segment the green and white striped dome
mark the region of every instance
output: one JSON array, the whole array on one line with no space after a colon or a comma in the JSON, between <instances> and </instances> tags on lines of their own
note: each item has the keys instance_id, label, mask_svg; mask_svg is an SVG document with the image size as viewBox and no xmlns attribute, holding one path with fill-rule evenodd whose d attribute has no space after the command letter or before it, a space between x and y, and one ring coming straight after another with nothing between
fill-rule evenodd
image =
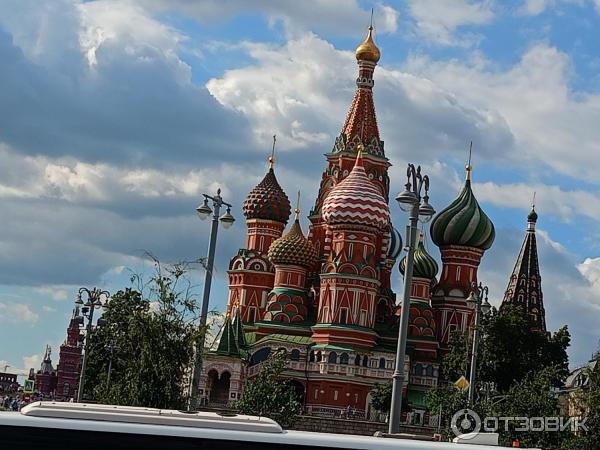
<instances>
[{"instance_id":1,"label":"green and white striped dome","mask_svg":"<svg viewBox=\"0 0 600 450\"><path fill-rule=\"evenodd\" d=\"M431 238L438 247L452 245L473 247L485 250L489 249L494 241L495 235L494 225L479 205L471 189L471 181L468 176L464 186L456 199L433 219L430 229Z\"/></svg>"},{"instance_id":2,"label":"green and white striped dome","mask_svg":"<svg viewBox=\"0 0 600 450\"><path fill-rule=\"evenodd\" d=\"M437 274L438 270L438 265L434 258L429 254L425 248L423 240L423 236L422 234L414 254L413 276L433 280ZM400 261L399 270L403 276L405 272L406 260L406 256Z\"/></svg>"}]
</instances>

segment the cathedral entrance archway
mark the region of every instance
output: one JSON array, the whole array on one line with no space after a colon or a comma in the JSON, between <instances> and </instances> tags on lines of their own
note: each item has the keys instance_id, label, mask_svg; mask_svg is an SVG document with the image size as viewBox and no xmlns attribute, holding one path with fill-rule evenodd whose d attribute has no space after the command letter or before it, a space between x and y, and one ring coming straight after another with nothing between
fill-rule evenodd
<instances>
[{"instance_id":1,"label":"cathedral entrance archway","mask_svg":"<svg viewBox=\"0 0 600 450\"><path fill-rule=\"evenodd\" d=\"M229 397L231 374L227 371L222 372L220 376L216 370L213 369L208 372L208 379L209 399L209 403L224 404L228 403Z\"/></svg>"}]
</instances>

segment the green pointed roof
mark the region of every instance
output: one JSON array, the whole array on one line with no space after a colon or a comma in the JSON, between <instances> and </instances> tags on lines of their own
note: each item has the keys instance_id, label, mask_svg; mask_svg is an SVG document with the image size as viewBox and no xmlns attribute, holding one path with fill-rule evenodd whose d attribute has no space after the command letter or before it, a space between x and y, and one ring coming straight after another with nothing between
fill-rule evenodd
<instances>
[{"instance_id":1,"label":"green pointed roof","mask_svg":"<svg viewBox=\"0 0 600 450\"><path fill-rule=\"evenodd\" d=\"M229 317L227 317L214 344L211 349L211 353L223 356L227 356L240 357L241 355L233 325Z\"/></svg>"},{"instance_id":2,"label":"green pointed roof","mask_svg":"<svg viewBox=\"0 0 600 450\"><path fill-rule=\"evenodd\" d=\"M235 316L232 324L233 326L236 342L239 348L245 348L247 344L246 341L242 323L239 311Z\"/></svg>"},{"instance_id":3,"label":"green pointed roof","mask_svg":"<svg viewBox=\"0 0 600 450\"><path fill-rule=\"evenodd\" d=\"M430 230L432 240L439 247L453 245L479 248L483 250L489 249L494 241L495 235L494 225L479 205L471 189L470 169L467 170L467 178L458 196L448 207L443 210L433 219Z\"/></svg>"}]
</instances>

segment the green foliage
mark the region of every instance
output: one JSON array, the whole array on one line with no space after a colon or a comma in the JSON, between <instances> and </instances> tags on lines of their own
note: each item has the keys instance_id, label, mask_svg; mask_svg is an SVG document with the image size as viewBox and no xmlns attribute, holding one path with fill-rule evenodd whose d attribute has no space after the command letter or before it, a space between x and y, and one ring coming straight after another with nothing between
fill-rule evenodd
<instances>
[{"instance_id":1,"label":"green foliage","mask_svg":"<svg viewBox=\"0 0 600 450\"><path fill-rule=\"evenodd\" d=\"M560 417L560 411L557 394L553 390L560 368L550 366L531 373L522 380L516 383L509 389L506 399L498 405L495 415L502 417ZM546 431L514 431L520 425L516 422L510 422L508 432L502 430L501 437L505 445L509 445L516 437L524 447L556 448L568 432Z\"/></svg>"},{"instance_id":2,"label":"green foliage","mask_svg":"<svg viewBox=\"0 0 600 450\"><path fill-rule=\"evenodd\" d=\"M559 416L559 403L553 388L558 387L568 374L568 358L566 350L570 343L570 336L567 328L563 327L552 336L532 330L533 324L529 316L516 306L506 306L500 311L493 309L490 314L482 318L477 370L477 386L474 409L481 417L554 417ZM462 375L467 376L470 362L471 336L467 339L460 333L452 333L449 342L449 350L442 362L442 375L446 384L454 382ZM426 400L432 415L442 408L442 431L451 438L449 422L453 414L466 406L466 395L443 383L438 388L427 392ZM555 447L570 433L546 432L517 432L513 429L519 424L511 424L508 431L501 431L501 439L508 444L516 437L526 446Z\"/></svg>"},{"instance_id":3,"label":"green foliage","mask_svg":"<svg viewBox=\"0 0 600 450\"><path fill-rule=\"evenodd\" d=\"M376 383L371 393L372 397L372 401L371 406L380 412L385 413L389 413L391 405L392 387L392 381L388 381L388 382L380 384L381 383Z\"/></svg>"},{"instance_id":4,"label":"green foliage","mask_svg":"<svg viewBox=\"0 0 600 450\"><path fill-rule=\"evenodd\" d=\"M190 293L190 284L185 275L188 267L180 264L164 267L155 259L155 274L146 283L137 275L132 277L132 283L136 283L136 288L128 288L113 294L110 306L103 315L108 324L95 332L92 338L86 381L87 396L92 396L99 402L103 403L165 408L182 408L186 402L183 393L185 371L190 366L194 345L199 339L200 334L195 324L196 316L196 304ZM110 381L107 374L110 365Z\"/></svg>"},{"instance_id":5,"label":"green foliage","mask_svg":"<svg viewBox=\"0 0 600 450\"><path fill-rule=\"evenodd\" d=\"M467 393L457 389L452 385L447 385L441 386L428 390L425 397L426 404L431 414L436 415L441 413L442 422L440 426L441 435L446 439L450 438L455 436L451 429L451 417L457 412L467 407Z\"/></svg>"},{"instance_id":6,"label":"green foliage","mask_svg":"<svg viewBox=\"0 0 600 450\"><path fill-rule=\"evenodd\" d=\"M258 375L247 382L242 397L237 405L238 410L243 414L268 417L274 420L284 427L289 427L302 412L302 405L293 386L287 381L280 378L287 365L287 358L284 353L274 352L266 361L262 363Z\"/></svg>"},{"instance_id":7,"label":"green foliage","mask_svg":"<svg viewBox=\"0 0 600 450\"><path fill-rule=\"evenodd\" d=\"M589 368L587 372L589 379L587 385L583 387L581 391L575 393L575 403L582 417L587 417L585 424L588 430L584 433L574 437L562 443L565 448L583 450L596 450L600 448L600 355L597 354L593 357L596 362L594 367Z\"/></svg>"},{"instance_id":8,"label":"green foliage","mask_svg":"<svg viewBox=\"0 0 600 450\"><path fill-rule=\"evenodd\" d=\"M462 376L468 377L467 371L468 367L469 345L470 341L466 339L465 335L459 331L453 331L449 337L449 351L443 358L442 366L443 374L443 378L449 382L453 382L457 380Z\"/></svg>"},{"instance_id":9,"label":"green foliage","mask_svg":"<svg viewBox=\"0 0 600 450\"><path fill-rule=\"evenodd\" d=\"M516 382L524 379L529 373L541 370L546 367L555 367L555 378L553 384L557 385L568 376L568 358L566 350L570 343L570 335L566 326L560 329L550 338L545 334L531 330L533 325L530 317L522 311L519 307L508 305L500 311L493 309L489 315L482 318L482 335L479 348L478 367L478 379L495 383L499 392L504 393Z\"/></svg>"}]
</instances>

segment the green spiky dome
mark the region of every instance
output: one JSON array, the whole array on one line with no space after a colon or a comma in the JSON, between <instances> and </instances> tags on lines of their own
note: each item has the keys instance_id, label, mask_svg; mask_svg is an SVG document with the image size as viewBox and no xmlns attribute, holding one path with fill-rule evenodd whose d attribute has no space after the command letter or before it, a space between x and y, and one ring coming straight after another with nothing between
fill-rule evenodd
<instances>
[{"instance_id":1,"label":"green spiky dome","mask_svg":"<svg viewBox=\"0 0 600 450\"><path fill-rule=\"evenodd\" d=\"M268 252L268 256L272 263L276 265L282 264L303 266L304 267L309 267L313 265L317 258L317 252L312 243L305 238L297 218L292 225L288 233L273 242L270 247Z\"/></svg>"},{"instance_id":2,"label":"green spiky dome","mask_svg":"<svg viewBox=\"0 0 600 450\"><path fill-rule=\"evenodd\" d=\"M432 279L437 275L438 269L438 264L432 256L426 251L422 238L418 244L414 255L413 276L421 278ZM403 276L405 272L406 256L400 261L399 270Z\"/></svg>"},{"instance_id":3,"label":"green spiky dome","mask_svg":"<svg viewBox=\"0 0 600 450\"><path fill-rule=\"evenodd\" d=\"M456 199L433 219L430 230L431 237L434 243L439 247L451 245L473 247L485 250L489 249L494 241L495 235L494 225L479 205L471 189L471 180L467 179L461 191Z\"/></svg>"}]
</instances>

